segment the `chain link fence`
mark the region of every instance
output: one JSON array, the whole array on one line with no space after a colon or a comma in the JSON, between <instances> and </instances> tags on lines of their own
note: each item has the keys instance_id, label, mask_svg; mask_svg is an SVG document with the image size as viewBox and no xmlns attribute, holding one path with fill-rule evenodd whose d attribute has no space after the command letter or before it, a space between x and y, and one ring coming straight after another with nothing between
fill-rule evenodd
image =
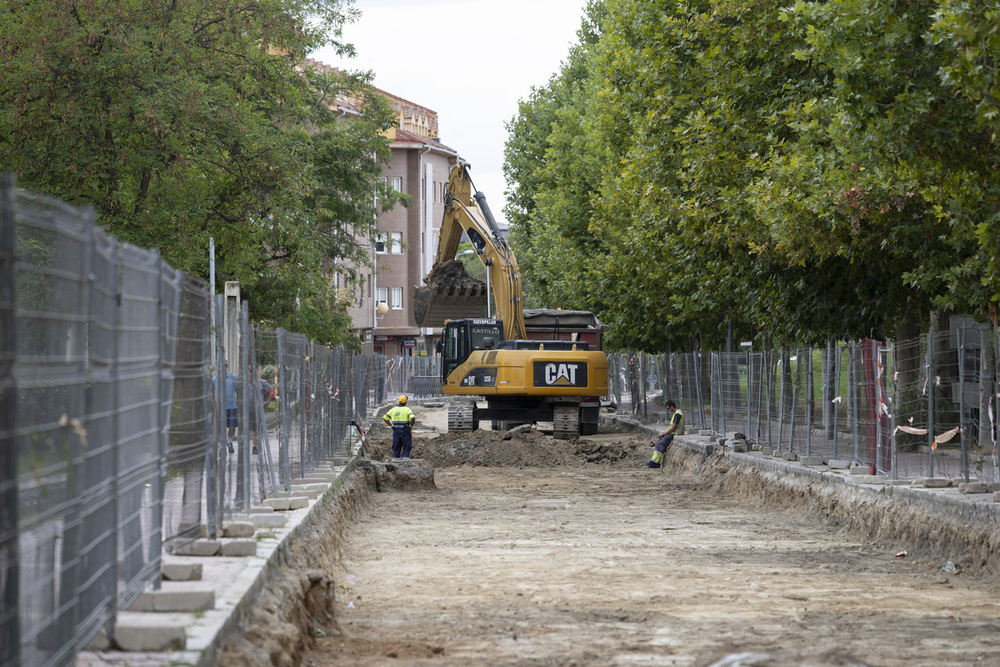
<instances>
[{"instance_id":1,"label":"chain link fence","mask_svg":"<svg viewBox=\"0 0 1000 667\"><path fill-rule=\"evenodd\" d=\"M995 327L954 316L949 329L899 343L861 340L850 343L830 343L825 347L733 352L609 355L611 397L619 412L654 421L664 419L663 401L672 398L684 412L687 426L717 436L744 433L750 446L782 453L846 461L896 480L935 477L1000 483L1000 461L997 454L997 347Z\"/></svg>"},{"instance_id":2,"label":"chain link fence","mask_svg":"<svg viewBox=\"0 0 1000 667\"><path fill-rule=\"evenodd\" d=\"M441 396L440 357L361 355L320 346L300 334L250 323L246 305L212 293L206 283L170 268L156 253L122 243L98 229L92 212L18 190L10 177L3 182L0 250L0 667L74 664L76 653L103 627L113 636L115 615L148 589L159 587L162 556L204 535L221 536L223 521L244 515L263 499L290 492L292 483L327 463L345 463L371 409L404 394L417 398ZM724 436L741 431L751 447L792 454L850 461L892 478L944 477L1000 483L996 414L998 393L996 328L953 316L949 328L911 340L887 343L868 340L800 348L659 354L609 353L609 394L603 404L644 421L663 421L665 400L673 399L685 413L688 429Z\"/></svg>"},{"instance_id":3,"label":"chain link fence","mask_svg":"<svg viewBox=\"0 0 1000 667\"><path fill-rule=\"evenodd\" d=\"M223 294L213 297L207 284L168 266L156 253L123 243L99 229L93 213L18 189L9 175L3 181L0 255L0 667L74 665L77 654L103 627L113 639L115 616L146 590L159 588L162 556L204 535L221 536L224 521L247 514L260 500L290 492L292 483L327 463L346 463L370 409L401 392L424 396L440 393L437 359L362 356L347 350L324 348L300 334L258 326L248 321L246 303L237 304L234 318Z\"/></svg>"}]
</instances>

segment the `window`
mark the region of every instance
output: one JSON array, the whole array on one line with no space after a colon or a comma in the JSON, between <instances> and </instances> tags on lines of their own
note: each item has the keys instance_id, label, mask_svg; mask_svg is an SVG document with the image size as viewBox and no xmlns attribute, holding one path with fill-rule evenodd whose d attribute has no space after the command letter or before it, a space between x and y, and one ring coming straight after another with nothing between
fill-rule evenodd
<instances>
[{"instance_id":1,"label":"window","mask_svg":"<svg viewBox=\"0 0 1000 667\"><path fill-rule=\"evenodd\" d=\"M383 254L387 252L386 245L386 235L383 233L379 233L376 237L375 244L375 250L377 254Z\"/></svg>"},{"instance_id":2,"label":"window","mask_svg":"<svg viewBox=\"0 0 1000 667\"><path fill-rule=\"evenodd\" d=\"M397 310L402 309L402 287L392 287L392 295L391 308Z\"/></svg>"},{"instance_id":3,"label":"window","mask_svg":"<svg viewBox=\"0 0 1000 667\"><path fill-rule=\"evenodd\" d=\"M381 303L387 302L388 296L388 288L381 287L376 290L377 295L376 298L376 304Z\"/></svg>"},{"instance_id":4,"label":"window","mask_svg":"<svg viewBox=\"0 0 1000 667\"><path fill-rule=\"evenodd\" d=\"M394 190L398 192L402 191L402 177L391 177L391 185Z\"/></svg>"},{"instance_id":5,"label":"window","mask_svg":"<svg viewBox=\"0 0 1000 667\"><path fill-rule=\"evenodd\" d=\"M393 254L402 254L402 232L392 232L390 235L390 252Z\"/></svg>"}]
</instances>

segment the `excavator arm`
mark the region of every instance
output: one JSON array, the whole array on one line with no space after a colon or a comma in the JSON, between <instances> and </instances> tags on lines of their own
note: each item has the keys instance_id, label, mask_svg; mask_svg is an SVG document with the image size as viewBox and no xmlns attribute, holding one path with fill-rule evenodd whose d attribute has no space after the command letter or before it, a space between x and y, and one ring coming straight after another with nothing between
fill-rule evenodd
<instances>
[{"instance_id":1,"label":"excavator arm","mask_svg":"<svg viewBox=\"0 0 1000 667\"><path fill-rule=\"evenodd\" d=\"M475 191L466 163L458 163L452 167L445 196L445 208L434 266L426 279L427 287L414 287L414 313L419 326L443 326L445 320L483 317L491 291L497 308L496 317L504 321L504 339L516 340L525 338L520 274L516 259L503 237L482 193ZM470 240L487 273L488 281L485 286L470 279L462 267L456 267L456 256L464 233Z\"/></svg>"}]
</instances>

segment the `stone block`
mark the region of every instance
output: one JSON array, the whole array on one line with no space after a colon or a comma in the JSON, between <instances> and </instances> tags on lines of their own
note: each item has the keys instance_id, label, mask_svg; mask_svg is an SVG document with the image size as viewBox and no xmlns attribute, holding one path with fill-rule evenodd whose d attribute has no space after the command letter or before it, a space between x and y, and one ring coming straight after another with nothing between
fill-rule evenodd
<instances>
[{"instance_id":1,"label":"stone block","mask_svg":"<svg viewBox=\"0 0 1000 667\"><path fill-rule=\"evenodd\" d=\"M297 485L293 485L292 490L295 496L300 496L305 497L310 499L314 499L318 498L320 494L318 491L311 489L305 489Z\"/></svg>"},{"instance_id":2,"label":"stone block","mask_svg":"<svg viewBox=\"0 0 1000 667\"><path fill-rule=\"evenodd\" d=\"M291 480L296 483L331 483L337 480L337 474L332 471L328 473L315 472L309 473L302 478Z\"/></svg>"},{"instance_id":3,"label":"stone block","mask_svg":"<svg viewBox=\"0 0 1000 667\"><path fill-rule=\"evenodd\" d=\"M709 429L700 429L697 434L697 435L702 436L712 436L712 431Z\"/></svg>"},{"instance_id":4,"label":"stone block","mask_svg":"<svg viewBox=\"0 0 1000 667\"><path fill-rule=\"evenodd\" d=\"M205 525L200 523L197 524L188 522L183 522L178 525L177 533L180 534L186 533L193 530L193 535L202 538L207 538L207 529Z\"/></svg>"},{"instance_id":5,"label":"stone block","mask_svg":"<svg viewBox=\"0 0 1000 667\"><path fill-rule=\"evenodd\" d=\"M177 650L184 650L186 643L185 629L182 622L161 620L155 616L125 613L118 616L114 631L114 643L120 650L130 652L149 652L164 653Z\"/></svg>"},{"instance_id":6,"label":"stone block","mask_svg":"<svg viewBox=\"0 0 1000 667\"><path fill-rule=\"evenodd\" d=\"M110 639L105 628L102 626L97 633L83 649L87 651L106 651L112 648Z\"/></svg>"},{"instance_id":7,"label":"stone block","mask_svg":"<svg viewBox=\"0 0 1000 667\"><path fill-rule=\"evenodd\" d=\"M885 484L887 480L885 476L880 475L860 474L855 475L850 475L853 481L858 484Z\"/></svg>"},{"instance_id":8,"label":"stone block","mask_svg":"<svg viewBox=\"0 0 1000 667\"><path fill-rule=\"evenodd\" d=\"M254 524L248 521L237 521L239 522L223 523L223 536L227 538L247 538L253 536L255 529Z\"/></svg>"},{"instance_id":9,"label":"stone block","mask_svg":"<svg viewBox=\"0 0 1000 667\"><path fill-rule=\"evenodd\" d=\"M293 496L288 498L289 508L291 510L300 509L308 507L310 499L306 497L302 496Z\"/></svg>"},{"instance_id":10,"label":"stone block","mask_svg":"<svg viewBox=\"0 0 1000 667\"><path fill-rule=\"evenodd\" d=\"M825 461L822 456L804 456L799 459L799 461L802 465L817 466L824 465Z\"/></svg>"},{"instance_id":11,"label":"stone block","mask_svg":"<svg viewBox=\"0 0 1000 667\"><path fill-rule=\"evenodd\" d=\"M331 488L331 484L327 482L321 483L315 483L305 484L300 487L310 490L315 490L320 492L321 494L324 493Z\"/></svg>"},{"instance_id":12,"label":"stone block","mask_svg":"<svg viewBox=\"0 0 1000 667\"><path fill-rule=\"evenodd\" d=\"M784 460L789 461L798 461L798 455L793 452L784 452L781 456Z\"/></svg>"},{"instance_id":13,"label":"stone block","mask_svg":"<svg viewBox=\"0 0 1000 667\"><path fill-rule=\"evenodd\" d=\"M164 562L162 566L162 579L170 581L192 581L201 580L203 569L201 563L178 563Z\"/></svg>"},{"instance_id":14,"label":"stone block","mask_svg":"<svg viewBox=\"0 0 1000 667\"><path fill-rule=\"evenodd\" d=\"M841 459L831 459L827 461L827 466L832 469L836 469L838 470L851 468L852 464L851 460Z\"/></svg>"},{"instance_id":15,"label":"stone block","mask_svg":"<svg viewBox=\"0 0 1000 667\"><path fill-rule=\"evenodd\" d=\"M747 436L744 433L736 431L726 433L726 440L747 440Z\"/></svg>"},{"instance_id":16,"label":"stone block","mask_svg":"<svg viewBox=\"0 0 1000 667\"><path fill-rule=\"evenodd\" d=\"M746 440L738 439L734 440L727 440L727 445L731 448L733 452L740 453L746 453L748 449L748 444Z\"/></svg>"},{"instance_id":17,"label":"stone block","mask_svg":"<svg viewBox=\"0 0 1000 667\"><path fill-rule=\"evenodd\" d=\"M252 518L254 525L259 528L264 527L283 527L286 521L286 517L279 513L273 513L271 514L264 514L254 515Z\"/></svg>"},{"instance_id":18,"label":"stone block","mask_svg":"<svg viewBox=\"0 0 1000 667\"><path fill-rule=\"evenodd\" d=\"M257 548L257 544L256 540L250 539L235 539L231 540L223 540L221 554L224 557L243 557L256 555Z\"/></svg>"},{"instance_id":19,"label":"stone block","mask_svg":"<svg viewBox=\"0 0 1000 667\"><path fill-rule=\"evenodd\" d=\"M986 484L979 482L970 482L966 483L959 484L959 492L963 494L984 494L989 492L988 488Z\"/></svg>"},{"instance_id":20,"label":"stone block","mask_svg":"<svg viewBox=\"0 0 1000 667\"><path fill-rule=\"evenodd\" d=\"M912 486L918 488L946 488L951 486L951 480L944 478L925 478L927 477L918 479L912 483Z\"/></svg>"},{"instance_id":21,"label":"stone block","mask_svg":"<svg viewBox=\"0 0 1000 667\"><path fill-rule=\"evenodd\" d=\"M289 498L274 497L276 498L268 498L263 500L264 505L270 507L275 511L286 511L290 509Z\"/></svg>"},{"instance_id":22,"label":"stone block","mask_svg":"<svg viewBox=\"0 0 1000 667\"><path fill-rule=\"evenodd\" d=\"M250 511L251 515L263 514L271 514L274 512L274 508L269 506L253 506ZM251 522L254 518L251 516Z\"/></svg>"},{"instance_id":23,"label":"stone block","mask_svg":"<svg viewBox=\"0 0 1000 667\"><path fill-rule=\"evenodd\" d=\"M215 596L214 591L210 589L200 590L176 590L163 589L143 592L129 608L129 611L138 612L187 612L206 611L214 608Z\"/></svg>"},{"instance_id":24,"label":"stone block","mask_svg":"<svg viewBox=\"0 0 1000 667\"><path fill-rule=\"evenodd\" d=\"M176 549L174 553L185 556L208 557L217 555L221 549L221 545L218 540L202 539L198 539L189 544L183 546Z\"/></svg>"}]
</instances>

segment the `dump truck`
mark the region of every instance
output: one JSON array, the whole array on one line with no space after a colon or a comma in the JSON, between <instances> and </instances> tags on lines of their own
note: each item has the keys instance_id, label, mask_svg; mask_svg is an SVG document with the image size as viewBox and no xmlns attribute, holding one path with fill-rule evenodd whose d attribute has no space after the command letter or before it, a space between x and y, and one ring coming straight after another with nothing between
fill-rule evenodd
<instances>
[{"instance_id":1,"label":"dump truck","mask_svg":"<svg viewBox=\"0 0 1000 667\"><path fill-rule=\"evenodd\" d=\"M479 429L480 420L490 420L494 429L504 429L527 423L552 422L554 438L565 439L597 432L601 397L608 394L608 360L600 347L603 328L595 316L585 311L551 309L523 310L521 280L516 258L503 236L481 192L476 191L466 163L459 162L451 170L444 200L444 212L435 262L423 285L413 288L414 315L419 326L444 328L439 348L442 359L442 388L444 395L456 397L449 403L448 428L452 433ZM486 282L470 277L456 258L463 236L467 237L486 270ZM491 313L491 300L496 304L496 314Z\"/></svg>"}]
</instances>

